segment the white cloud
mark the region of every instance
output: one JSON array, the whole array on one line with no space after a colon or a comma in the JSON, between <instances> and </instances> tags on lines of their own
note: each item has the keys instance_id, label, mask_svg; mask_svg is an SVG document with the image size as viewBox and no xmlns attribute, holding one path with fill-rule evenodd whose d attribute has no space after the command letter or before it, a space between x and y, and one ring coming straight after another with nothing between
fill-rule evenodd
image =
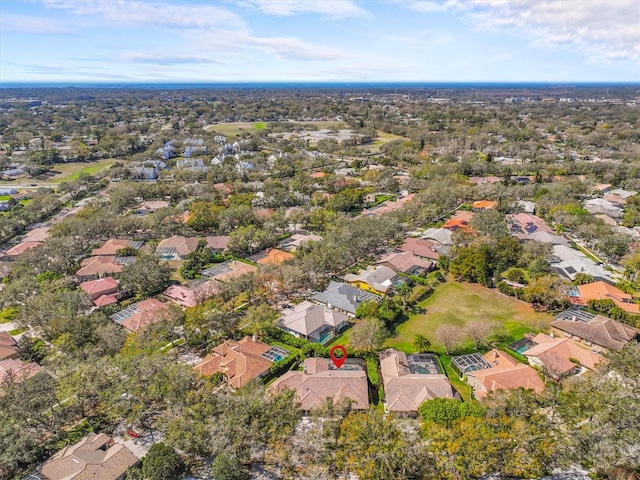
<instances>
[{"instance_id":1,"label":"white cloud","mask_svg":"<svg viewBox=\"0 0 640 480\"><path fill-rule=\"evenodd\" d=\"M478 29L517 29L532 36L536 43L550 45L581 45L597 58L631 60L640 60L640 2L635 0L477 0L413 0L405 5L414 10L424 12L439 12L451 10L459 12L467 16Z\"/></svg>"},{"instance_id":2,"label":"white cloud","mask_svg":"<svg viewBox=\"0 0 640 480\"><path fill-rule=\"evenodd\" d=\"M359 17L368 16L367 12L351 0L249 0L244 0L244 4L258 8L264 13L269 15L286 16L311 13L324 15L333 18Z\"/></svg>"},{"instance_id":3,"label":"white cloud","mask_svg":"<svg viewBox=\"0 0 640 480\"><path fill-rule=\"evenodd\" d=\"M6 33L10 32L40 34L73 34L72 30L50 19L23 15L3 13L0 16L0 30Z\"/></svg>"},{"instance_id":4,"label":"white cloud","mask_svg":"<svg viewBox=\"0 0 640 480\"><path fill-rule=\"evenodd\" d=\"M219 64L222 62L208 58L200 56L183 55L178 53L174 54L160 53L136 52L130 52L122 54L121 59L127 62L146 64L153 64L165 66L196 64Z\"/></svg>"},{"instance_id":5,"label":"white cloud","mask_svg":"<svg viewBox=\"0 0 640 480\"><path fill-rule=\"evenodd\" d=\"M244 21L236 14L224 9L209 5L183 3L179 5L162 2L146 2L138 0L42 0L43 4L52 7L62 9L74 15L90 17L94 17L105 22L117 25L149 25L161 27L188 28L212 28L224 26L238 28L246 28Z\"/></svg>"}]
</instances>

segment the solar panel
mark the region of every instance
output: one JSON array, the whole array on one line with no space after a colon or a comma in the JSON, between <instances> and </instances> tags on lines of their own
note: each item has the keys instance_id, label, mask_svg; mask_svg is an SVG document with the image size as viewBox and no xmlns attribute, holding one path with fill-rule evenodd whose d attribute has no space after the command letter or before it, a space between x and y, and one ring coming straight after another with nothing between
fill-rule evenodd
<instances>
[{"instance_id":1,"label":"solar panel","mask_svg":"<svg viewBox=\"0 0 640 480\"><path fill-rule=\"evenodd\" d=\"M144 243L143 241L134 241L132 240L128 242L128 246L129 246L135 249L140 249Z\"/></svg>"},{"instance_id":2,"label":"solar panel","mask_svg":"<svg viewBox=\"0 0 640 480\"><path fill-rule=\"evenodd\" d=\"M206 269L202 271L202 275L209 277L214 277L221 274L228 272L232 270L230 261L227 261Z\"/></svg>"},{"instance_id":3,"label":"solar panel","mask_svg":"<svg viewBox=\"0 0 640 480\"><path fill-rule=\"evenodd\" d=\"M576 319L584 322L588 322L593 319L596 315L586 311L572 308L564 311L559 314L554 318L557 320L571 320Z\"/></svg>"}]
</instances>

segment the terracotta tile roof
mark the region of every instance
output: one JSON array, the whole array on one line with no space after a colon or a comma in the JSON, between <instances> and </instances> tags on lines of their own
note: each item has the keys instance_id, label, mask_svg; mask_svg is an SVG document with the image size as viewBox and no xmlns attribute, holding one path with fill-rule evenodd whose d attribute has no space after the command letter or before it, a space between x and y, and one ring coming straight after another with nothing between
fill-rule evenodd
<instances>
[{"instance_id":1,"label":"terracotta tile roof","mask_svg":"<svg viewBox=\"0 0 640 480\"><path fill-rule=\"evenodd\" d=\"M110 239L105 242L102 246L96 249L92 250L92 256L101 256L99 255L115 256L118 250L126 247L130 247L135 248L136 243L126 239Z\"/></svg>"},{"instance_id":2,"label":"terracotta tile roof","mask_svg":"<svg viewBox=\"0 0 640 480\"><path fill-rule=\"evenodd\" d=\"M407 238L403 244L399 249L405 252L410 252L417 256L434 260L438 260L440 255L437 251L438 243L426 239L418 238Z\"/></svg>"},{"instance_id":3,"label":"terracotta tile roof","mask_svg":"<svg viewBox=\"0 0 640 480\"><path fill-rule=\"evenodd\" d=\"M31 249L36 247L42 245L42 242L36 241L25 241L18 244L7 250L5 254L7 256L11 256L16 257Z\"/></svg>"},{"instance_id":4,"label":"terracotta tile roof","mask_svg":"<svg viewBox=\"0 0 640 480\"><path fill-rule=\"evenodd\" d=\"M385 202L380 206L369 209L362 212L360 216L377 215L381 215L389 213L396 211L400 209L407 203L411 201L415 196L415 194L410 194L406 196L395 201L389 201Z\"/></svg>"},{"instance_id":5,"label":"terracotta tile roof","mask_svg":"<svg viewBox=\"0 0 640 480\"><path fill-rule=\"evenodd\" d=\"M620 350L628 343L636 338L640 338L640 329L633 327L603 316L597 315L589 321L554 319L551 326L565 332L602 347L613 350Z\"/></svg>"},{"instance_id":6,"label":"terracotta tile roof","mask_svg":"<svg viewBox=\"0 0 640 480\"><path fill-rule=\"evenodd\" d=\"M304 363L304 371L289 371L277 380L268 388L271 393L278 393L287 389L293 390L297 393L297 397L301 410L309 411L326 405L328 398L336 404L346 399L350 399L355 401L351 408L360 409L367 409L369 405L367 376L363 369L351 370L330 368L330 360L325 358L307 358Z\"/></svg>"},{"instance_id":7,"label":"terracotta tile roof","mask_svg":"<svg viewBox=\"0 0 640 480\"><path fill-rule=\"evenodd\" d=\"M511 224L511 231L514 233L526 235L530 235L534 233L541 232L552 233L553 231L542 219L534 215L527 213L519 213L510 216Z\"/></svg>"},{"instance_id":8,"label":"terracotta tile roof","mask_svg":"<svg viewBox=\"0 0 640 480\"><path fill-rule=\"evenodd\" d=\"M287 241L285 247L293 251L298 248L305 243L311 241L320 241L324 238L315 234L304 235L300 234L293 234Z\"/></svg>"},{"instance_id":9,"label":"terracotta tile roof","mask_svg":"<svg viewBox=\"0 0 640 480\"><path fill-rule=\"evenodd\" d=\"M416 267L427 269L430 269L433 265L432 261L425 260L417 256L410 252L392 252L384 256L375 263L385 265L397 272L407 272Z\"/></svg>"},{"instance_id":10,"label":"terracotta tile roof","mask_svg":"<svg viewBox=\"0 0 640 480\"><path fill-rule=\"evenodd\" d=\"M101 256L96 256L87 258L82 260L80 269L76 272L76 276L81 277L89 277L98 276L102 274L110 274L119 273L123 270L124 266L115 262L115 255L103 255Z\"/></svg>"},{"instance_id":11,"label":"terracotta tile roof","mask_svg":"<svg viewBox=\"0 0 640 480\"><path fill-rule=\"evenodd\" d=\"M0 361L12 358L14 359L17 358L17 343L13 337L7 332L0 332Z\"/></svg>"},{"instance_id":12,"label":"terracotta tile roof","mask_svg":"<svg viewBox=\"0 0 640 480\"><path fill-rule=\"evenodd\" d=\"M575 359L579 361L582 366L591 370L595 370L598 365L605 361L605 358L584 348L569 338L555 338L543 334L539 334L532 340L537 344L523 353L527 358L534 357L538 358L551 373L558 376L564 375L574 369L577 365L569 359Z\"/></svg>"},{"instance_id":13,"label":"terracotta tile roof","mask_svg":"<svg viewBox=\"0 0 640 480\"><path fill-rule=\"evenodd\" d=\"M207 300L219 292L219 290L216 282L212 280L199 279L184 285L172 285L164 291L164 295L168 297L183 307L190 308Z\"/></svg>"},{"instance_id":14,"label":"terracotta tile roof","mask_svg":"<svg viewBox=\"0 0 640 480\"><path fill-rule=\"evenodd\" d=\"M468 225L474 215L474 212L462 211L458 211L446 221L442 228L448 229L454 231L458 229L462 229L469 228Z\"/></svg>"},{"instance_id":15,"label":"terracotta tile roof","mask_svg":"<svg viewBox=\"0 0 640 480\"><path fill-rule=\"evenodd\" d=\"M132 332L138 332L149 325L157 323L161 321L165 318L166 312L169 306L155 298L150 298L134 304L137 312L133 315L120 322L123 327Z\"/></svg>"},{"instance_id":16,"label":"terracotta tile roof","mask_svg":"<svg viewBox=\"0 0 640 480\"><path fill-rule=\"evenodd\" d=\"M75 444L64 448L49 459L40 467L40 471L50 480L119 480L128 468L138 463L138 459L125 445L113 444L111 438L103 434L91 433Z\"/></svg>"},{"instance_id":17,"label":"terracotta tile roof","mask_svg":"<svg viewBox=\"0 0 640 480\"><path fill-rule=\"evenodd\" d=\"M435 373L412 373L408 366L409 364L406 353L393 349L388 349L380 353L380 368L384 385L386 406L389 411L416 413L419 407L424 401L437 398L453 398L454 394L452 387L446 375Z\"/></svg>"},{"instance_id":18,"label":"terracotta tile roof","mask_svg":"<svg viewBox=\"0 0 640 480\"><path fill-rule=\"evenodd\" d=\"M112 295L101 295L101 296L94 300L94 304L99 308L117 303L118 303L118 301L116 297Z\"/></svg>"},{"instance_id":19,"label":"terracotta tile roof","mask_svg":"<svg viewBox=\"0 0 640 480\"><path fill-rule=\"evenodd\" d=\"M608 299L612 300L617 306L629 313L636 314L640 314L640 304L630 303L633 297L621 290L603 281L595 282L578 286L580 304L586 305L589 300Z\"/></svg>"},{"instance_id":20,"label":"terracotta tile roof","mask_svg":"<svg viewBox=\"0 0 640 480\"><path fill-rule=\"evenodd\" d=\"M294 254L277 249L273 248L265 251L265 257L258 260L257 263L264 265L277 265L294 258Z\"/></svg>"},{"instance_id":21,"label":"terracotta tile roof","mask_svg":"<svg viewBox=\"0 0 640 480\"><path fill-rule=\"evenodd\" d=\"M202 375L211 375L217 372L221 372L227 377L229 385L235 388L240 388L268 371L272 362L261 355L271 350L271 346L262 342L254 341L251 337L247 336L239 341L229 340L218 346L198 364L194 366L194 370Z\"/></svg>"},{"instance_id":22,"label":"terracotta tile roof","mask_svg":"<svg viewBox=\"0 0 640 480\"><path fill-rule=\"evenodd\" d=\"M497 202L493 201L483 200L481 201L477 201L473 202L472 207L474 209L493 209L497 207Z\"/></svg>"},{"instance_id":23,"label":"terracotta tile roof","mask_svg":"<svg viewBox=\"0 0 640 480\"><path fill-rule=\"evenodd\" d=\"M545 386L537 372L532 368L526 365L519 363L507 354L499 350L493 349L483 356L493 367L489 368L470 372L466 376L475 378L483 387L474 391L474 395L478 398L483 398L489 392L504 389L516 389L521 387L527 389L531 389L536 393L540 393L544 390Z\"/></svg>"},{"instance_id":24,"label":"terracotta tile roof","mask_svg":"<svg viewBox=\"0 0 640 480\"><path fill-rule=\"evenodd\" d=\"M113 277L109 276L100 279L84 282L79 285L79 288L86 292L94 300L104 295L116 293L118 288L118 283Z\"/></svg>"},{"instance_id":25,"label":"terracotta tile roof","mask_svg":"<svg viewBox=\"0 0 640 480\"><path fill-rule=\"evenodd\" d=\"M9 358L0 362L0 383L1 385L6 375L10 372L14 372L16 381L19 382L32 377L43 370L38 364L32 362L30 363L26 363L19 359L15 358Z\"/></svg>"}]
</instances>

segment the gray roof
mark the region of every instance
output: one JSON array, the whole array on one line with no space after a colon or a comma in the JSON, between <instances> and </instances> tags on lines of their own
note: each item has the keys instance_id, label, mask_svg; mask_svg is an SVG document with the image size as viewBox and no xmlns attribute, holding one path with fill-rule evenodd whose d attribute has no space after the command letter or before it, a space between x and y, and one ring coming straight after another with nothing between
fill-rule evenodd
<instances>
[{"instance_id":1,"label":"gray roof","mask_svg":"<svg viewBox=\"0 0 640 480\"><path fill-rule=\"evenodd\" d=\"M361 302L370 300L375 301L379 301L380 297L347 284L333 281L331 281L325 291L315 294L312 299L350 313L355 314L357 307Z\"/></svg>"},{"instance_id":2,"label":"gray roof","mask_svg":"<svg viewBox=\"0 0 640 480\"><path fill-rule=\"evenodd\" d=\"M565 320L556 318L551 325L556 328L593 343L612 350L619 350L632 340L640 337L640 329L635 328L603 316L598 315L587 322L576 320Z\"/></svg>"}]
</instances>

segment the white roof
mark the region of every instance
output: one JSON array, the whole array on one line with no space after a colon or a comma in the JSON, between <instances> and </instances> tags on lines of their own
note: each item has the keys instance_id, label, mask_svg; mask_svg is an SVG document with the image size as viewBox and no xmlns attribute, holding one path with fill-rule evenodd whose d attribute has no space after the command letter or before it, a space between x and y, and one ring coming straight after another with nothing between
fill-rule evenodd
<instances>
[{"instance_id":1,"label":"white roof","mask_svg":"<svg viewBox=\"0 0 640 480\"><path fill-rule=\"evenodd\" d=\"M451 237L452 235L452 231L448 229L440 228L431 228L422 233L422 238L436 241L442 245L452 245L452 241Z\"/></svg>"},{"instance_id":2,"label":"white roof","mask_svg":"<svg viewBox=\"0 0 640 480\"><path fill-rule=\"evenodd\" d=\"M347 315L326 307L320 306L309 301L305 301L289 309L282 310L283 315L279 321L280 325L292 331L308 336L325 325L336 327L348 319Z\"/></svg>"}]
</instances>

